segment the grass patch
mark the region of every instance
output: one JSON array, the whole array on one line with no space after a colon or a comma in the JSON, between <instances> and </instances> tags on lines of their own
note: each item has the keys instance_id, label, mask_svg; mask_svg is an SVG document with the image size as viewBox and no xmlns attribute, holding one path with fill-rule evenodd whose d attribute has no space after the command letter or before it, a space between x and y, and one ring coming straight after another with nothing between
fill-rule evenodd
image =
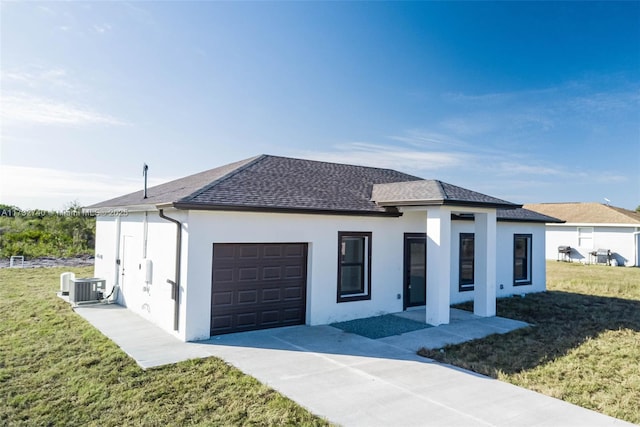
<instances>
[{"instance_id":1,"label":"grass patch","mask_svg":"<svg viewBox=\"0 0 640 427\"><path fill-rule=\"evenodd\" d=\"M99 426L142 425L323 425L327 423L270 388L216 358L199 359L143 371L121 350L55 296L61 271L74 271L78 277L91 276L92 268L42 268L38 269L0 269L0 421L0 425L92 425Z\"/></svg>"},{"instance_id":2,"label":"grass patch","mask_svg":"<svg viewBox=\"0 0 640 427\"><path fill-rule=\"evenodd\" d=\"M344 331L356 334L372 339L377 339L422 329L429 327L427 324L399 317L392 314L385 315L334 323L330 325Z\"/></svg>"},{"instance_id":3,"label":"grass patch","mask_svg":"<svg viewBox=\"0 0 640 427\"><path fill-rule=\"evenodd\" d=\"M461 344L444 347L444 351L423 349L421 355L465 368L634 423L640 423L640 314L640 269L547 262L548 292L498 300L497 315L524 321L535 326L502 335L495 335ZM457 308L472 309L472 304L463 304Z\"/></svg>"}]
</instances>

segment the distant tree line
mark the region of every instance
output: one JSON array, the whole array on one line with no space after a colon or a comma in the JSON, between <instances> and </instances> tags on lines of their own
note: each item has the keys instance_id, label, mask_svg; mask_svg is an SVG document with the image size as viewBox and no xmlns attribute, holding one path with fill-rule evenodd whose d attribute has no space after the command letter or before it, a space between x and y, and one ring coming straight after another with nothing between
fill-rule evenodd
<instances>
[{"instance_id":1,"label":"distant tree line","mask_svg":"<svg viewBox=\"0 0 640 427\"><path fill-rule=\"evenodd\" d=\"M8 257L16 255L21 255L28 258L41 257L70 257L80 255L89 255L94 253L95 233L95 217L83 213L80 205L76 202L72 202L61 211L53 211L33 209L29 210L7 205L0 204L0 257Z\"/></svg>"}]
</instances>

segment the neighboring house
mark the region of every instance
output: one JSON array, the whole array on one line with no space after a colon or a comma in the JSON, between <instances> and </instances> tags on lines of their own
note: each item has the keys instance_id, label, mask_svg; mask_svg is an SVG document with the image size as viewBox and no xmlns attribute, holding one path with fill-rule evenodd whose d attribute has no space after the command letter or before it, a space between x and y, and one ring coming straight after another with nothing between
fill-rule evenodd
<instances>
[{"instance_id":1,"label":"neighboring house","mask_svg":"<svg viewBox=\"0 0 640 427\"><path fill-rule=\"evenodd\" d=\"M561 219L565 223L553 223L547 224L546 240L546 259L557 259L559 246L568 246L572 249L568 254L571 260L588 263L599 261L591 254L601 249L611 251L611 260L615 260L614 265L640 266L640 213L599 203L541 203L524 205L527 209Z\"/></svg>"},{"instance_id":2,"label":"neighboring house","mask_svg":"<svg viewBox=\"0 0 640 427\"><path fill-rule=\"evenodd\" d=\"M107 291L118 285L118 302L184 340L204 339L216 334L298 324L317 325L401 311L414 306L425 306L427 323L435 325L449 323L450 304L473 299L475 313L483 317L496 315L496 297L544 291L546 283L544 251L545 226L552 218L522 209L518 205L436 180L426 180L392 170L261 155L150 188L145 199L141 191L90 206L86 210L97 213L95 276L108 279Z\"/></svg>"}]
</instances>

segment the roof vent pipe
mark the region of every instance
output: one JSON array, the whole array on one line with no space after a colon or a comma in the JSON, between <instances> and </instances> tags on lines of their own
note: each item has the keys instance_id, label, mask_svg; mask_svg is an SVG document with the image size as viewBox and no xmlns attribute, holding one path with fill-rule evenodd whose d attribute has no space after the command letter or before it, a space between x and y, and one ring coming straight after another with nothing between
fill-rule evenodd
<instances>
[{"instance_id":1,"label":"roof vent pipe","mask_svg":"<svg viewBox=\"0 0 640 427\"><path fill-rule=\"evenodd\" d=\"M147 184L148 166L145 162L143 165L144 189L143 192L143 198L146 199L147 197Z\"/></svg>"}]
</instances>

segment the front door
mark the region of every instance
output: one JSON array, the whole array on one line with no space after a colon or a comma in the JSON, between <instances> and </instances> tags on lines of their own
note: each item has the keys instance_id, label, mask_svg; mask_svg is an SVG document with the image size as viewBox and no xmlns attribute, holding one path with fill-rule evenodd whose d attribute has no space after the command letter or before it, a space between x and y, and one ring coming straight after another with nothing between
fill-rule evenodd
<instances>
[{"instance_id":1,"label":"front door","mask_svg":"<svg viewBox=\"0 0 640 427\"><path fill-rule=\"evenodd\" d=\"M426 236L422 233L405 233L404 240L404 308L426 305Z\"/></svg>"}]
</instances>

